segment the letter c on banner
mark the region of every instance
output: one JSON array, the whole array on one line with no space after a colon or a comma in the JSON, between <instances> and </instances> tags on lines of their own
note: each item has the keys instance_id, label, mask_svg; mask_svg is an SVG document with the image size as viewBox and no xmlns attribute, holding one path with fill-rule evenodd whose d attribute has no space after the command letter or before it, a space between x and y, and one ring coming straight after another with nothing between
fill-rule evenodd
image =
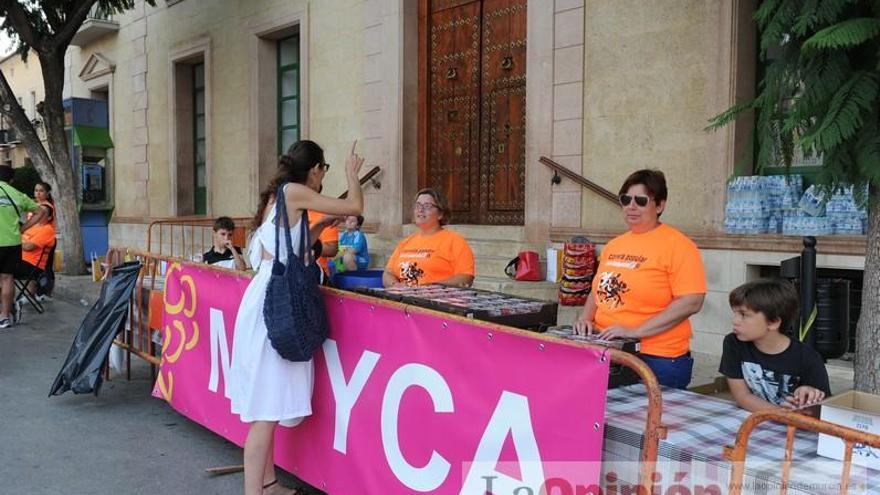
<instances>
[{"instance_id":1,"label":"letter c on banner","mask_svg":"<svg viewBox=\"0 0 880 495\"><path fill-rule=\"evenodd\" d=\"M405 391L412 386L418 386L427 391L433 402L435 412L449 413L455 411L451 392L443 377L436 370L421 364L407 364L398 369L390 378L384 394L381 413L381 435L387 461L392 471L399 480L410 489L422 492L430 492L439 487L448 477L450 463L434 450L429 461L423 468L415 467L408 463L401 452L398 434L398 425L400 402Z\"/></svg>"}]
</instances>

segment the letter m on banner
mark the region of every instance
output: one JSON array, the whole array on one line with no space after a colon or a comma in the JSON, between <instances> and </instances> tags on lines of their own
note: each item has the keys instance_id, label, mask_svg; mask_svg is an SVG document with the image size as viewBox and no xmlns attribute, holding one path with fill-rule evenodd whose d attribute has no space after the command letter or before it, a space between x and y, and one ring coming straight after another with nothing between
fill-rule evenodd
<instances>
[{"instance_id":1,"label":"letter m on banner","mask_svg":"<svg viewBox=\"0 0 880 495\"><path fill-rule=\"evenodd\" d=\"M219 377L221 370L224 377L224 395L229 398L226 385L226 378L229 374L230 362L230 354L228 348L228 343L224 320L222 311L211 307L210 312L210 374L208 386L209 390L216 393L218 387Z\"/></svg>"}]
</instances>

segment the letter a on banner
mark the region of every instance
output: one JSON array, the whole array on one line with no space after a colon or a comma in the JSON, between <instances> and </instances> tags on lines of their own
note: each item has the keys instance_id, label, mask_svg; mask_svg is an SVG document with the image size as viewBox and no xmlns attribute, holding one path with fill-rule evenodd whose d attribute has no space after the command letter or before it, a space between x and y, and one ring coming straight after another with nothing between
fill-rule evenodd
<instances>
[{"instance_id":1,"label":"letter a on banner","mask_svg":"<svg viewBox=\"0 0 880 495\"><path fill-rule=\"evenodd\" d=\"M226 378L229 374L230 364L230 360L223 312L214 308L210 308L210 350L211 362L209 383L208 386L209 390L216 393L221 369L224 376L224 395L230 399L226 385ZM218 356L220 362L218 367Z\"/></svg>"},{"instance_id":2,"label":"letter a on banner","mask_svg":"<svg viewBox=\"0 0 880 495\"><path fill-rule=\"evenodd\" d=\"M487 477L492 479L494 494L516 493L517 487L541 487L544 481L543 467L532 423L527 397L504 391L491 417L478 446L471 466L461 490L460 495L471 495L485 492ZM510 433L519 463L522 480L518 480L498 471L496 467L508 432Z\"/></svg>"},{"instance_id":3,"label":"letter a on banner","mask_svg":"<svg viewBox=\"0 0 880 495\"><path fill-rule=\"evenodd\" d=\"M374 369L381 355L370 351L364 351L356 366L349 382L346 382L336 341L332 339L326 339L323 345L323 349L326 361L331 387L336 404L335 422L333 448L344 455L347 451L347 438L351 412L367 381Z\"/></svg>"}]
</instances>

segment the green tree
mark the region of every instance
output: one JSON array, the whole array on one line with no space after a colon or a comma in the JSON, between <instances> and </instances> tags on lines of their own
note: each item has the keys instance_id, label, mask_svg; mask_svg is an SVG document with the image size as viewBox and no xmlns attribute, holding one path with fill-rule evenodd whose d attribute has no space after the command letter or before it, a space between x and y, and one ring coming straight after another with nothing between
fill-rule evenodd
<instances>
[{"instance_id":1,"label":"green tree","mask_svg":"<svg viewBox=\"0 0 880 495\"><path fill-rule=\"evenodd\" d=\"M847 184L869 183L868 198L856 198L870 201L861 316L858 323L855 363L855 385L857 389L880 394L880 0L764 0L753 14L760 33L760 56L767 61L766 71L759 84L757 96L752 101L740 102L712 119L709 128L715 129L733 122L743 113L754 111L756 120L756 167L790 165L794 152L799 149L805 156L822 156L823 165L816 178L818 183L829 188Z\"/></svg>"},{"instance_id":2,"label":"green tree","mask_svg":"<svg viewBox=\"0 0 880 495\"><path fill-rule=\"evenodd\" d=\"M134 6L135 0L0 0L0 14L3 18L2 29L18 42L18 51L24 58L30 53L35 53L41 64L45 96L38 109L45 126L47 149L40 140L34 127L17 101L4 74L0 70L0 112L21 140L41 177L52 186L56 204L57 223L65 273L80 274L86 272L82 257L83 247L77 206L78 184L73 169L64 124L62 101L64 74L64 56L74 36L95 6L107 13L120 13ZM151 5L155 5L155 0L146 0Z\"/></svg>"}]
</instances>

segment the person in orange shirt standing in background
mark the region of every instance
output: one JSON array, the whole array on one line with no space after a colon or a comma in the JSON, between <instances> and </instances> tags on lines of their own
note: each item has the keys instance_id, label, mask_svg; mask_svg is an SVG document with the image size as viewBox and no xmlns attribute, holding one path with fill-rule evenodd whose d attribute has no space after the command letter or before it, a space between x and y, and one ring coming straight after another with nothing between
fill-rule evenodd
<instances>
[{"instance_id":1,"label":"person in orange shirt standing in background","mask_svg":"<svg viewBox=\"0 0 880 495\"><path fill-rule=\"evenodd\" d=\"M338 247L339 231L336 225L341 221L342 217L331 215L326 215L316 211L308 210L309 228L314 229L320 227L321 231L315 245L320 245L320 249L315 251L318 262L325 274L329 276L329 272L328 261L333 259L336 255L338 251Z\"/></svg>"},{"instance_id":2,"label":"person in orange shirt standing in background","mask_svg":"<svg viewBox=\"0 0 880 495\"><path fill-rule=\"evenodd\" d=\"M693 365L689 344L692 328L688 318L701 310L706 291L705 274L699 251L695 243L679 231L658 221L666 206L667 192L665 177L660 170L638 170L626 179L619 192L619 200L629 231L609 241L602 251L592 289L584 308L574 326L576 333L598 333L601 339L624 337L641 339L640 356L656 375L661 385L683 389L690 383Z\"/></svg>"},{"instance_id":3,"label":"person in orange shirt standing in background","mask_svg":"<svg viewBox=\"0 0 880 495\"><path fill-rule=\"evenodd\" d=\"M472 250L460 234L442 228L449 222L451 213L446 197L437 189L427 188L418 191L413 208L414 222L419 230L400 242L390 258L383 274L383 285L387 287L397 285L423 285L435 283L462 286L470 286L474 279L474 258Z\"/></svg>"}]
</instances>

